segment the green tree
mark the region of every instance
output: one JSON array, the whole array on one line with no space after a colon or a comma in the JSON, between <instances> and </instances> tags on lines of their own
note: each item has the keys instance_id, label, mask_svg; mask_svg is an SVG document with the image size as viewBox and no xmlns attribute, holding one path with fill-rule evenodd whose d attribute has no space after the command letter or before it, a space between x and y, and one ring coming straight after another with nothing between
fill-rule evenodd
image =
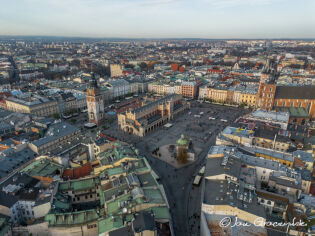
<instances>
[{"instance_id":1,"label":"green tree","mask_svg":"<svg viewBox=\"0 0 315 236\"><path fill-rule=\"evenodd\" d=\"M148 67L146 63L145 62L141 62L139 65L139 66L141 69L141 71L147 71Z\"/></svg>"}]
</instances>

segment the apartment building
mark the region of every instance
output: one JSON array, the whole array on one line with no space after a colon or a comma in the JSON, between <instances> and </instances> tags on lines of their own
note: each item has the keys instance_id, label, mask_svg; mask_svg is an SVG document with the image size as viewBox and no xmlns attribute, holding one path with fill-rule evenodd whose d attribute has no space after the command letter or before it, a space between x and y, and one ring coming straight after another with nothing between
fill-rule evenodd
<instances>
[{"instance_id":1,"label":"apartment building","mask_svg":"<svg viewBox=\"0 0 315 236\"><path fill-rule=\"evenodd\" d=\"M78 138L79 134L81 133L80 129L65 122L59 122L51 125L48 129L44 137L34 141L30 144L30 147L35 153L40 154L47 154L53 151L60 146L69 143L74 140Z\"/></svg>"},{"instance_id":2,"label":"apartment building","mask_svg":"<svg viewBox=\"0 0 315 236\"><path fill-rule=\"evenodd\" d=\"M38 95L28 95L30 96L18 97L10 97L6 98L6 109L10 111L31 114L39 116L50 116L54 114L58 113L58 105L57 101L54 100L49 98L42 97Z\"/></svg>"}]
</instances>

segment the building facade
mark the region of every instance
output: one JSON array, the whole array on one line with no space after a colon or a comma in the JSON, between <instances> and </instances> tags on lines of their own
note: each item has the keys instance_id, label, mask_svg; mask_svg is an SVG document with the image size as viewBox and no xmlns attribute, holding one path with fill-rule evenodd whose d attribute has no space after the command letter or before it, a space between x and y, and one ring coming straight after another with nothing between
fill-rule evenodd
<instances>
[{"instance_id":1,"label":"building facade","mask_svg":"<svg viewBox=\"0 0 315 236\"><path fill-rule=\"evenodd\" d=\"M111 77L116 77L123 76L123 71L121 67L121 65L117 64L111 64L110 67L110 71Z\"/></svg>"},{"instance_id":2,"label":"building facade","mask_svg":"<svg viewBox=\"0 0 315 236\"><path fill-rule=\"evenodd\" d=\"M10 97L6 99L6 109L11 111L16 112L31 114L39 116L49 116L58 113L58 105L57 101L42 97L36 95L32 95L32 96L25 98Z\"/></svg>"},{"instance_id":3,"label":"building facade","mask_svg":"<svg viewBox=\"0 0 315 236\"><path fill-rule=\"evenodd\" d=\"M124 113L118 114L118 120L119 128L124 131L128 133L143 137L148 133L165 124L174 118L174 116L190 107L190 104L183 100L181 95L172 94L167 96L153 102L147 104L139 108L137 108L131 111L127 111Z\"/></svg>"}]
</instances>

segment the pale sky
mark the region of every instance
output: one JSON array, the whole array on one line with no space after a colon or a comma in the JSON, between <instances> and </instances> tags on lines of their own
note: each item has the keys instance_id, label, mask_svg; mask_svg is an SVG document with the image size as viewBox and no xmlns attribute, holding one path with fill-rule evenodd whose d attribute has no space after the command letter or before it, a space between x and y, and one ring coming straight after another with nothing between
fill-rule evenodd
<instances>
[{"instance_id":1,"label":"pale sky","mask_svg":"<svg viewBox=\"0 0 315 236\"><path fill-rule=\"evenodd\" d=\"M164 38L170 37L209 38L315 38L315 0L0 0L0 35L21 35L101 37Z\"/></svg>"}]
</instances>

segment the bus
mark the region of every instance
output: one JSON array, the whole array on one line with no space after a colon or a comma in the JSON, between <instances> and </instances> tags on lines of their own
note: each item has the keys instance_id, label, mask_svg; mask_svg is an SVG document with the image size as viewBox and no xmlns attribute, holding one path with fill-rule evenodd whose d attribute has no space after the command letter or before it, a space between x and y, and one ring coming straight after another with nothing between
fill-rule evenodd
<instances>
[{"instance_id":1,"label":"bus","mask_svg":"<svg viewBox=\"0 0 315 236\"><path fill-rule=\"evenodd\" d=\"M202 176L198 175L194 178L193 185L195 186L199 186L202 179Z\"/></svg>"},{"instance_id":2,"label":"bus","mask_svg":"<svg viewBox=\"0 0 315 236\"><path fill-rule=\"evenodd\" d=\"M69 119L73 116L71 115L63 115L61 116L65 119Z\"/></svg>"},{"instance_id":3,"label":"bus","mask_svg":"<svg viewBox=\"0 0 315 236\"><path fill-rule=\"evenodd\" d=\"M84 127L88 129L91 129L96 127L96 124L94 123L88 123L84 124Z\"/></svg>"},{"instance_id":4,"label":"bus","mask_svg":"<svg viewBox=\"0 0 315 236\"><path fill-rule=\"evenodd\" d=\"M203 166L200 170L198 174L198 175L203 176L205 171L205 166Z\"/></svg>"}]
</instances>

